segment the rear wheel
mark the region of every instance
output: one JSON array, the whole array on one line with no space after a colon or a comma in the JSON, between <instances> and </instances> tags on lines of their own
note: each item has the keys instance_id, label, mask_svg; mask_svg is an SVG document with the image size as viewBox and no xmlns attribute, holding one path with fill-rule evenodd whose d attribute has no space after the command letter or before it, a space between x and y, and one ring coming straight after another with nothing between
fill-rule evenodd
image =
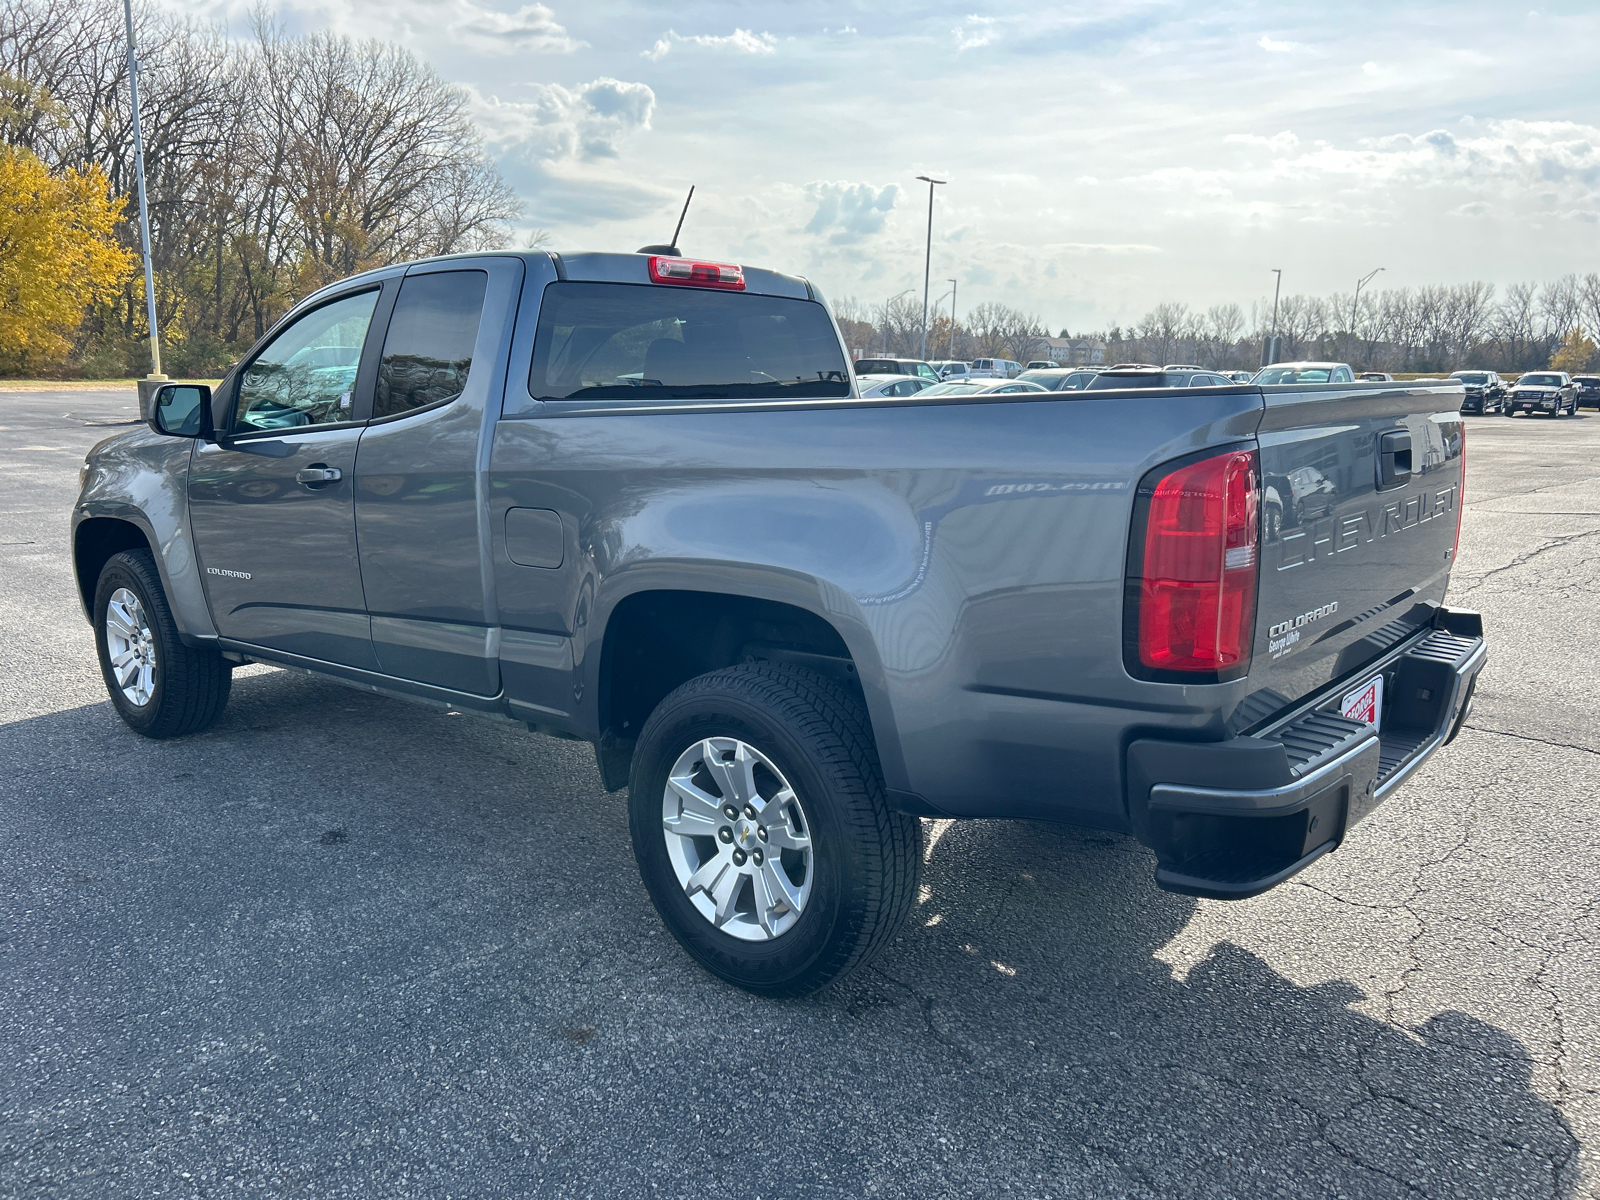
<instances>
[{"instance_id":1,"label":"rear wheel","mask_svg":"<svg viewBox=\"0 0 1600 1200\"><path fill-rule=\"evenodd\" d=\"M115 554L100 572L93 612L97 652L105 685L119 716L137 733L157 739L181 736L209 728L225 706L231 686L231 667L213 647L189 647L182 642L165 596L153 556L145 549Z\"/></svg>"},{"instance_id":2,"label":"rear wheel","mask_svg":"<svg viewBox=\"0 0 1600 1200\"><path fill-rule=\"evenodd\" d=\"M920 860L920 821L888 808L866 712L857 697L812 672L747 664L716 671L686 683L664 699L646 723L636 746L629 798L631 835L644 882L667 927L693 958L722 979L753 992L787 997L814 992L869 959L892 937L914 900Z\"/></svg>"}]
</instances>

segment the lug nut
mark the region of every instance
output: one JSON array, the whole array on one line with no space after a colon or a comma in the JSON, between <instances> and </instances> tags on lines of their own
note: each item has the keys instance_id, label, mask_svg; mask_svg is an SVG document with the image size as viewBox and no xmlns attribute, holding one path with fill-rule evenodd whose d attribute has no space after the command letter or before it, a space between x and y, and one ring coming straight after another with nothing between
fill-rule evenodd
<instances>
[{"instance_id":1,"label":"lug nut","mask_svg":"<svg viewBox=\"0 0 1600 1200\"><path fill-rule=\"evenodd\" d=\"M733 804L727 804L723 806L722 811L729 820L736 820L739 815L738 809Z\"/></svg>"},{"instance_id":2,"label":"lug nut","mask_svg":"<svg viewBox=\"0 0 1600 1200\"><path fill-rule=\"evenodd\" d=\"M747 858L746 854L741 849L734 849L732 856L732 860L736 866L743 866Z\"/></svg>"},{"instance_id":3,"label":"lug nut","mask_svg":"<svg viewBox=\"0 0 1600 1200\"><path fill-rule=\"evenodd\" d=\"M725 826L720 828L718 832L718 839L724 843L731 843L733 840L733 833L731 828Z\"/></svg>"},{"instance_id":4,"label":"lug nut","mask_svg":"<svg viewBox=\"0 0 1600 1200\"><path fill-rule=\"evenodd\" d=\"M753 852L752 857L755 865L759 867L763 865L764 861L764 855L762 851L758 849Z\"/></svg>"},{"instance_id":5,"label":"lug nut","mask_svg":"<svg viewBox=\"0 0 1600 1200\"><path fill-rule=\"evenodd\" d=\"M757 836L761 841L766 842L769 836L766 826L759 826L757 830Z\"/></svg>"},{"instance_id":6,"label":"lug nut","mask_svg":"<svg viewBox=\"0 0 1600 1200\"><path fill-rule=\"evenodd\" d=\"M758 815L753 805L747 803L743 810L744 815L749 819L754 820Z\"/></svg>"}]
</instances>

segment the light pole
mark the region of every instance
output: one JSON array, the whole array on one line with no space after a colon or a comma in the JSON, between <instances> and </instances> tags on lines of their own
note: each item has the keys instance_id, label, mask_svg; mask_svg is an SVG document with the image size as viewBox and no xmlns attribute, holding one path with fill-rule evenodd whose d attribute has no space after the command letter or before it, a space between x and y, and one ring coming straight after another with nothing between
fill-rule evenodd
<instances>
[{"instance_id":1,"label":"light pole","mask_svg":"<svg viewBox=\"0 0 1600 1200\"><path fill-rule=\"evenodd\" d=\"M933 302L932 309L936 323L937 318L937 308L945 299L953 296L953 291L943 294ZM952 308L952 317L953 315L953 306Z\"/></svg>"},{"instance_id":2,"label":"light pole","mask_svg":"<svg viewBox=\"0 0 1600 1200\"><path fill-rule=\"evenodd\" d=\"M134 30L131 13L131 0L124 0L128 60L135 149L135 161L148 323L152 365L149 378L155 380L165 379L161 366L152 270L142 137L137 79L138 63Z\"/></svg>"},{"instance_id":3,"label":"light pole","mask_svg":"<svg viewBox=\"0 0 1600 1200\"><path fill-rule=\"evenodd\" d=\"M1379 273L1386 269L1380 266L1360 279L1356 285L1352 305L1352 319L1350 324L1351 348L1353 352L1355 340L1355 329L1360 289L1369 282Z\"/></svg>"},{"instance_id":4,"label":"light pole","mask_svg":"<svg viewBox=\"0 0 1600 1200\"><path fill-rule=\"evenodd\" d=\"M888 351L888 327L890 306L897 300L912 290L907 288L891 297L884 303L881 336L881 342L882 348L880 356L887 357Z\"/></svg>"},{"instance_id":5,"label":"light pole","mask_svg":"<svg viewBox=\"0 0 1600 1200\"><path fill-rule=\"evenodd\" d=\"M933 211L934 187L948 182L923 175L916 178L929 184L929 196L927 234L925 257L925 280L922 319L921 355L925 361L927 344L927 324L928 300L931 278L931 226Z\"/></svg>"},{"instance_id":6,"label":"light pole","mask_svg":"<svg viewBox=\"0 0 1600 1200\"><path fill-rule=\"evenodd\" d=\"M1282 269L1273 269L1276 278L1271 332L1263 359L1263 367L1270 365L1276 358L1278 338L1277 332L1278 322L1279 293L1281 289L1281 281Z\"/></svg>"},{"instance_id":7,"label":"light pole","mask_svg":"<svg viewBox=\"0 0 1600 1200\"><path fill-rule=\"evenodd\" d=\"M952 282L951 298L952 302L951 311L951 322L948 351L949 357L954 360L954 339L956 335L956 328L957 280L953 278L947 281Z\"/></svg>"}]
</instances>

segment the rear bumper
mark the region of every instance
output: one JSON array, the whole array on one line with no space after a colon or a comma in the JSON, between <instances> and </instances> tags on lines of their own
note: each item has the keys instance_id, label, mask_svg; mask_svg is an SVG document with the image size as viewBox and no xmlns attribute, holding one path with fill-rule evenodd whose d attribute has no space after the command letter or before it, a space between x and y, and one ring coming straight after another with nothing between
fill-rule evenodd
<instances>
[{"instance_id":1,"label":"rear bumper","mask_svg":"<svg viewBox=\"0 0 1600 1200\"><path fill-rule=\"evenodd\" d=\"M1391 795L1433 752L1456 736L1469 713L1475 682L1487 656L1478 613L1462 610L1440 610L1432 629L1418 635L1353 679L1314 698L1279 723L1252 736L1211 743L1184 743L1146 739L1128 745L1129 814L1139 838L1157 853L1157 884L1173 892L1218 899L1241 899L1263 893L1338 847L1349 829ZM1380 673L1385 677L1380 729L1340 715L1341 696Z\"/></svg>"}]
</instances>

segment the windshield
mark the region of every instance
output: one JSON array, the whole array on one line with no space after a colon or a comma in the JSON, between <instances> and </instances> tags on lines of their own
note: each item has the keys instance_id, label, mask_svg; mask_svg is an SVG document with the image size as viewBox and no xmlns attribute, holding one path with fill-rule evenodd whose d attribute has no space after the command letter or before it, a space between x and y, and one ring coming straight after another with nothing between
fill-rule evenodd
<instances>
[{"instance_id":1,"label":"windshield","mask_svg":"<svg viewBox=\"0 0 1600 1200\"><path fill-rule=\"evenodd\" d=\"M1048 390L1054 390L1060 387L1066 377L1056 371L1050 370L1029 370L1018 376L1018 380L1030 382L1037 384Z\"/></svg>"},{"instance_id":2,"label":"windshield","mask_svg":"<svg viewBox=\"0 0 1600 1200\"><path fill-rule=\"evenodd\" d=\"M1469 384L1484 384L1488 382L1488 377L1486 373L1458 372L1451 377Z\"/></svg>"},{"instance_id":3,"label":"windshield","mask_svg":"<svg viewBox=\"0 0 1600 1200\"><path fill-rule=\"evenodd\" d=\"M528 388L535 399L623 400L848 397L851 393L849 370L825 308L810 301L682 287L565 281L547 286L540 307Z\"/></svg>"},{"instance_id":4,"label":"windshield","mask_svg":"<svg viewBox=\"0 0 1600 1200\"><path fill-rule=\"evenodd\" d=\"M1321 383L1330 381L1331 368L1316 367L1318 368L1266 368L1255 376L1253 382L1262 385L1292 384L1299 383Z\"/></svg>"},{"instance_id":5,"label":"windshield","mask_svg":"<svg viewBox=\"0 0 1600 1200\"><path fill-rule=\"evenodd\" d=\"M1099 390L1114 389L1176 387L1185 386L1188 378L1187 373L1173 375L1158 371L1138 374L1121 375L1104 373L1098 374L1083 385L1083 390Z\"/></svg>"},{"instance_id":6,"label":"windshield","mask_svg":"<svg viewBox=\"0 0 1600 1200\"><path fill-rule=\"evenodd\" d=\"M1531 374L1523 377L1518 381L1520 386L1560 387L1562 383L1561 376L1552 374Z\"/></svg>"},{"instance_id":7,"label":"windshield","mask_svg":"<svg viewBox=\"0 0 1600 1200\"><path fill-rule=\"evenodd\" d=\"M899 363L895 360L873 359L860 359L853 364L856 375L873 374L901 374L905 373Z\"/></svg>"},{"instance_id":8,"label":"windshield","mask_svg":"<svg viewBox=\"0 0 1600 1200\"><path fill-rule=\"evenodd\" d=\"M922 396L930 396L960 394L970 394L982 390L982 385L978 383L959 382L951 381L932 385L917 393Z\"/></svg>"}]
</instances>

